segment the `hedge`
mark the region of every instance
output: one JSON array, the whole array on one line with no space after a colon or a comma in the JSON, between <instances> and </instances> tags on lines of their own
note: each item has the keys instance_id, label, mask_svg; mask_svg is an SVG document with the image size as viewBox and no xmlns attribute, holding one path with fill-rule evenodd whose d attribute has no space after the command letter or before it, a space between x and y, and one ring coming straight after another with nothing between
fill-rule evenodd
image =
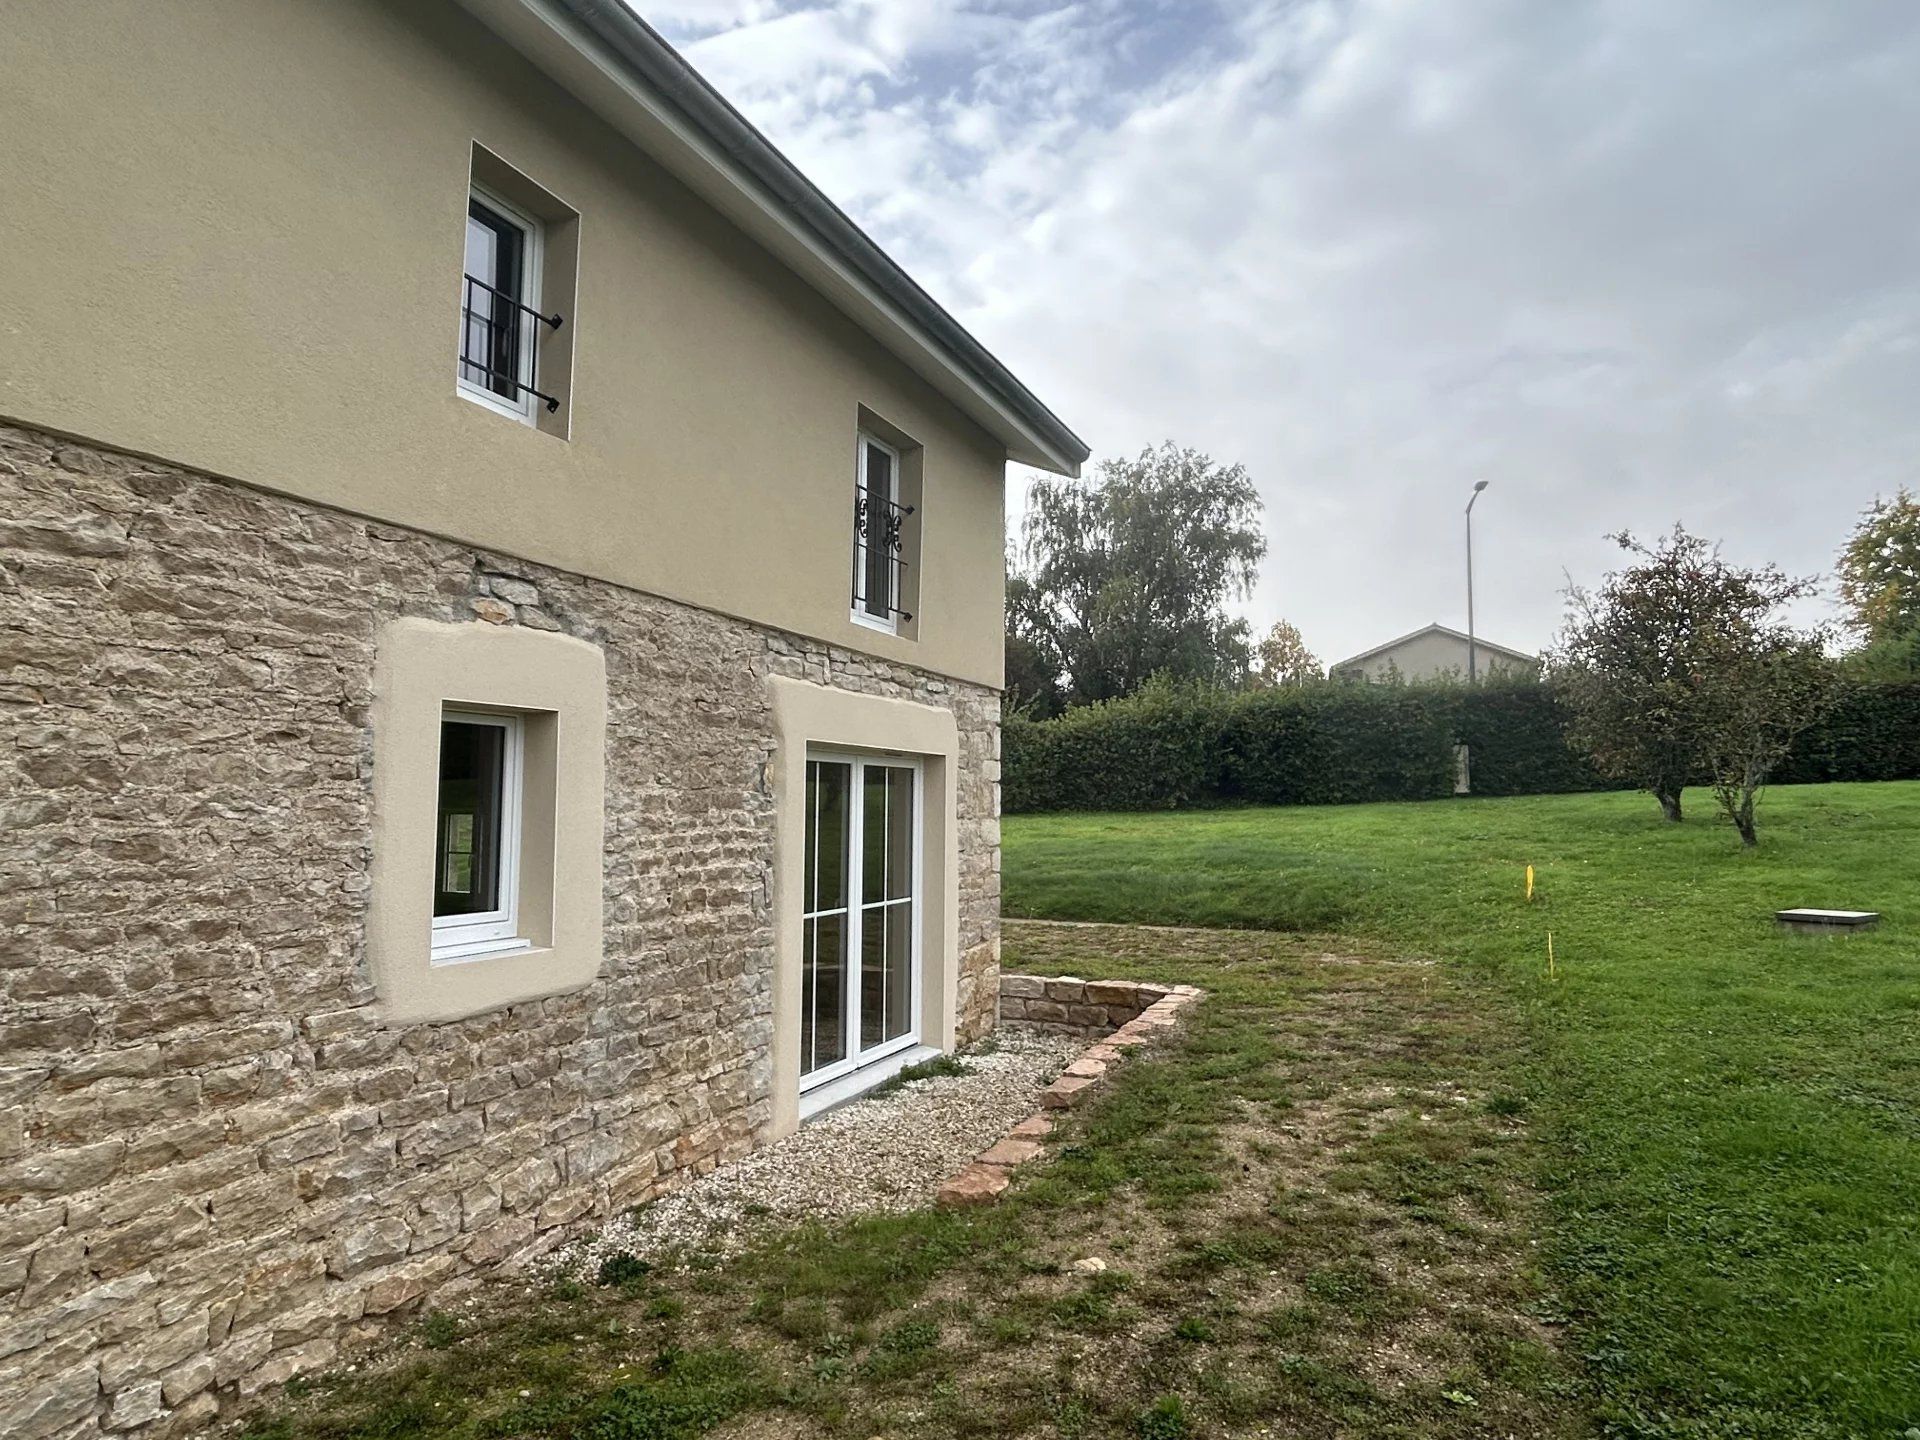
<instances>
[{"instance_id":1,"label":"hedge","mask_svg":"<svg viewBox=\"0 0 1920 1440\"><path fill-rule=\"evenodd\" d=\"M1473 794L1485 795L1561 793L1607 788L1610 784L1565 743L1567 716L1550 684L1525 677L1493 679L1471 687L1448 683L1384 686L1341 683L1236 693L1164 686L1041 722L1010 716L1003 730L1002 802L1007 813L1056 810L1141 810L1229 804L1323 804L1440 798L1454 793L1455 745L1469 746ZM1775 777L1779 783L1920 778L1920 681L1853 685L1826 722L1807 733Z\"/></svg>"},{"instance_id":2,"label":"hedge","mask_svg":"<svg viewBox=\"0 0 1920 1440\"><path fill-rule=\"evenodd\" d=\"M1828 718L1798 738L1791 756L1773 778L1780 783L1816 783L1845 780L1871 781L1920 778L1920 680L1856 683L1846 687Z\"/></svg>"},{"instance_id":3,"label":"hedge","mask_svg":"<svg viewBox=\"0 0 1920 1440\"><path fill-rule=\"evenodd\" d=\"M1002 805L1008 811L1172 808L1216 800L1221 726L1230 698L1219 692L1151 686L1134 697L1070 710L1043 723L1012 716L1002 727Z\"/></svg>"},{"instance_id":4,"label":"hedge","mask_svg":"<svg viewBox=\"0 0 1920 1440\"><path fill-rule=\"evenodd\" d=\"M1472 793L1499 796L1576 792L1615 787L1565 740L1570 717L1551 686L1533 678L1496 678L1472 687L1452 687L1456 698L1452 717L1454 738L1469 747Z\"/></svg>"},{"instance_id":5,"label":"hedge","mask_svg":"<svg viewBox=\"0 0 1920 1440\"><path fill-rule=\"evenodd\" d=\"M1224 709L1213 799L1265 804L1334 804L1376 799L1407 800L1431 798L1451 793L1454 776L1453 743L1448 715L1424 693L1403 687L1376 687L1344 684L1252 692L1235 697Z\"/></svg>"}]
</instances>

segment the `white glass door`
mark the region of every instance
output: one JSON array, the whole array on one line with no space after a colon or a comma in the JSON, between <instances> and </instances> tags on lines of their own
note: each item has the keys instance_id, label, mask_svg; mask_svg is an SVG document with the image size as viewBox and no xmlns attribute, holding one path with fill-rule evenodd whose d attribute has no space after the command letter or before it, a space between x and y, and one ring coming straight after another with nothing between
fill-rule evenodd
<instances>
[{"instance_id":1,"label":"white glass door","mask_svg":"<svg viewBox=\"0 0 1920 1440\"><path fill-rule=\"evenodd\" d=\"M918 929L920 768L915 762L815 753L808 757L800 1068L803 1088L829 1080L917 1042L919 1003Z\"/></svg>"}]
</instances>

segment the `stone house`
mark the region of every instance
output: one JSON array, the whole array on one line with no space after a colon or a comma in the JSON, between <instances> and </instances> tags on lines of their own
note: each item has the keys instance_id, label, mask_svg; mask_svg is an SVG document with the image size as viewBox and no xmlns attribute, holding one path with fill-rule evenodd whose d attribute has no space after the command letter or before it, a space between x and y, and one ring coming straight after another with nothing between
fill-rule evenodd
<instances>
[{"instance_id":1,"label":"stone house","mask_svg":"<svg viewBox=\"0 0 1920 1440\"><path fill-rule=\"evenodd\" d=\"M1076 474L1086 446L617 0L30 1L10 8L0 60L0 181L10 282L0 297L0 1388L0 1435L190 1434L262 1387L320 1366L447 1283L526 1254L783 1133L911 1060L977 1038L996 1023L1003 482L1008 460Z\"/></svg>"},{"instance_id":2,"label":"stone house","mask_svg":"<svg viewBox=\"0 0 1920 1440\"><path fill-rule=\"evenodd\" d=\"M1383 683L1468 677L1470 640L1467 633L1435 623L1333 664L1328 670L1333 679ZM1476 637L1471 642L1475 669L1480 676L1530 673L1540 669L1539 657Z\"/></svg>"}]
</instances>

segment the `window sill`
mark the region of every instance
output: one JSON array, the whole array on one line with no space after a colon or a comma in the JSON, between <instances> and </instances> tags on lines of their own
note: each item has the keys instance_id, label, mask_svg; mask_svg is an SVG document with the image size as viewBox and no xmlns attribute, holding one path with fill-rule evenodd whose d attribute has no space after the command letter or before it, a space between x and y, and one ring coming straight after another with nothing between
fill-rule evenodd
<instances>
[{"instance_id":1,"label":"window sill","mask_svg":"<svg viewBox=\"0 0 1920 1440\"><path fill-rule=\"evenodd\" d=\"M856 1098L891 1078L907 1066L934 1058L941 1053L936 1047L915 1043L877 1059L857 1069L804 1091L799 1098L799 1118L804 1122Z\"/></svg>"},{"instance_id":2,"label":"window sill","mask_svg":"<svg viewBox=\"0 0 1920 1440\"><path fill-rule=\"evenodd\" d=\"M531 952L535 948L532 941L519 938L449 944L432 948L429 962L436 966Z\"/></svg>"},{"instance_id":3,"label":"window sill","mask_svg":"<svg viewBox=\"0 0 1920 1440\"><path fill-rule=\"evenodd\" d=\"M462 398L484 409L528 427L538 429L538 417L533 404L517 405L500 397L493 392L461 379L456 379L456 392Z\"/></svg>"},{"instance_id":4,"label":"window sill","mask_svg":"<svg viewBox=\"0 0 1920 1440\"><path fill-rule=\"evenodd\" d=\"M852 623L866 629L897 637L901 636L898 622L883 621L856 609L849 613Z\"/></svg>"}]
</instances>

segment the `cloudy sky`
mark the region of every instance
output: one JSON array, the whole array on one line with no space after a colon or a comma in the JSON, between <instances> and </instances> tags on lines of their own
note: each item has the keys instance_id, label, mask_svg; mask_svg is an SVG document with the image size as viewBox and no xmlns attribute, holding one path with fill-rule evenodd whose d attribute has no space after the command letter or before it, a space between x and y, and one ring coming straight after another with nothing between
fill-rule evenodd
<instances>
[{"instance_id":1,"label":"cloudy sky","mask_svg":"<svg viewBox=\"0 0 1920 1440\"><path fill-rule=\"evenodd\" d=\"M811 176L1089 441L1100 458L1169 438L1248 465L1265 499L1272 552L1246 612L1256 625L1290 617L1323 659L1335 659L1434 620L1464 624L1461 512L1475 478L1492 482L1476 511L1479 629L1490 639L1532 649L1551 638L1567 574L1588 582L1613 562L1605 531L1657 531L1679 519L1742 558L1825 572L1854 515L1878 493L1920 482L1920 5L1906 0L1071 0L637 0L638 7Z\"/></svg>"}]
</instances>

